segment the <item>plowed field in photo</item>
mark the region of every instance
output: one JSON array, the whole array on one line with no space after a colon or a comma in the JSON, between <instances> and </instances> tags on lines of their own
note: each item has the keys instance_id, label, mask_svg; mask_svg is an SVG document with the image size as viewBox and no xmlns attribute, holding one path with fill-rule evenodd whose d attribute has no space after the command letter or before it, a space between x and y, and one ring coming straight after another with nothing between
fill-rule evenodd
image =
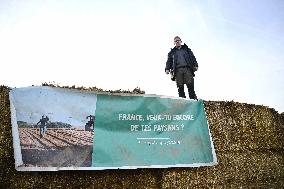
<instances>
[{"instance_id":1,"label":"plowed field in photo","mask_svg":"<svg viewBox=\"0 0 284 189\"><path fill-rule=\"evenodd\" d=\"M47 128L45 135L40 139L39 128L19 128L19 132L22 155L23 161L25 166L32 166L55 167L62 166L60 167L77 166L86 167L91 166L92 151L93 145L93 133L79 129L69 128Z\"/></svg>"}]
</instances>

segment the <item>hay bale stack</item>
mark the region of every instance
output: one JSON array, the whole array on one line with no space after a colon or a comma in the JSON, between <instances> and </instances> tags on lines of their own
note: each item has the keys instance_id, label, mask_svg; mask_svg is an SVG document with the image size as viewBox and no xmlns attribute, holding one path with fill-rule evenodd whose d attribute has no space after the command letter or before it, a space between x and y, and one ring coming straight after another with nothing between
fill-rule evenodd
<instances>
[{"instance_id":1,"label":"hay bale stack","mask_svg":"<svg viewBox=\"0 0 284 189\"><path fill-rule=\"evenodd\" d=\"M273 109L262 106L232 102L223 102L205 101L205 107L210 128L218 160L218 165L211 167L189 168L149 169L126 170L84 171L70 171L54 172L50 173L42 172L35 173L31 172L17 172L14 167L11 126L10 117L10 108L8 94L9 88L5 86L0 86L0 188L96 188L241 188L239 187L249 188L253 187L260 188L284 188L284 113L279 114ZM125 91L119 90L106 92L145 94L138 88L132 91ZM77 87L66 87L80 90L105 91L95 87L91 88Z\"/></svg>"},{"instance_id":2,"label":"hay bale stack","mask_svg":"<svg viewBox=\"0 0 284 189\"><path fill-rule=\"evenodd\" d=\"M207 101L205 105L207 116L211 131L213 135L215 148L219 151L231 151L254 150L284 150L284 130L283 123L281 123L281 116L273 109L263 106L233 102L217 102Z\"/></svg>"},{"instance_id":3,"label":"hay bale stack","mask_svg":"<svg viewBox=\"0 0 284 189\"><path fill-rule=\"evenodd\" d=\"M238 188L242 187L247 188L283 188L284 184L284 163L283 152L276 153L274 152L256 152L248 151L246 152L217 152L217 156L219 164L214 167L207 167L184 169L179 168L175 169L164 170L163 175L163 188L187 188L185 187L194 188Z\"/></svg>"},{"instance_id":4,"label":"hay bale stack","mask_svg":"<svg viewBox=\"0 0 284 189\"><path fill-rule=\"evenodd\" d=\"M284 188L284 182L284 114L279 114L273 109L267 107L249 104L233 102L221 102L205 101L205 107L208 121L216 151L218 161L218 165L214 167L207 167L188 169L172 169L163 171L163 188L216 188L238 188L242 187L249 188Z\"/></svg>"}]
</instances>

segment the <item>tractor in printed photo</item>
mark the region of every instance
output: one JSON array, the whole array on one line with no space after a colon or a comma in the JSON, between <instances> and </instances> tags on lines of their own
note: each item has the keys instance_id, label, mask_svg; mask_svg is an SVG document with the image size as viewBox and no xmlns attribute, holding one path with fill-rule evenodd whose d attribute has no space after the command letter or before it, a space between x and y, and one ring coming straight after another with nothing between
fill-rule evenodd
<instances>
[{"instance_id":1,"label":"tractor in printed photo","mask_svg":"<svg viewBox=\"0 0 284 189\"><path fill-rule=\"evenodd\" d=\"M94 115L90 115L85 118L88 119L88 121L85 125L85 131L88 131L93 132L94 130L94 124L95 116Z\"/></svg>"}]
</instances>

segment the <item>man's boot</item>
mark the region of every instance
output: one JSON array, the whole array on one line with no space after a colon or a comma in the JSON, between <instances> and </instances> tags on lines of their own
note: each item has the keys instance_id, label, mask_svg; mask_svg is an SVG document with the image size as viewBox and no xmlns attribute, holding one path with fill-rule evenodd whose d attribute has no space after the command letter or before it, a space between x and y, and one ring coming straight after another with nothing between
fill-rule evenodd
<instances>
[{"instance_id":1,"label":"man's boot","mask_svg":"<svg viewBox=\"0 0 284 189\"><path fill-rule=\"evenodd\" d=\"M191 84L187 84L188 92L189 94L189 98L192 99L197 100L197 98L196 94L194 90L194 84L193 83Z\"/></svg>"}]
</instances>

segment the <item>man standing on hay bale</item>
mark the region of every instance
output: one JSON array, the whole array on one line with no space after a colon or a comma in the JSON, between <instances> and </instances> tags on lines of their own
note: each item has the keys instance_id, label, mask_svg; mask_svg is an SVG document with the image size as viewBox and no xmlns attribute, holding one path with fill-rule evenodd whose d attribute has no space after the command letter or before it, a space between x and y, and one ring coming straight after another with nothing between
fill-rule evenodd
<instances>
[{"instance_id":1,"label":"man standing on hay bale","mask_svg":"<svg viewBox=\"0 0 284 189\"><path fill-rule=\"evenodd\" d=\"M167 74L171 73L171 79L176 82L178 90L179 97L186 98L184 90L184 85L185 83L188 89L189 97L189 98L197 100L197 98L196 94L194 90L194 76L195 76L194 72L198 70L198 64L194 55L190 48L185 44L181 46L182 42L180 36L175 36L174 41L175 46L168 54L168 58L166 64L165 72Z\"/></svg>"}]
</instances>

